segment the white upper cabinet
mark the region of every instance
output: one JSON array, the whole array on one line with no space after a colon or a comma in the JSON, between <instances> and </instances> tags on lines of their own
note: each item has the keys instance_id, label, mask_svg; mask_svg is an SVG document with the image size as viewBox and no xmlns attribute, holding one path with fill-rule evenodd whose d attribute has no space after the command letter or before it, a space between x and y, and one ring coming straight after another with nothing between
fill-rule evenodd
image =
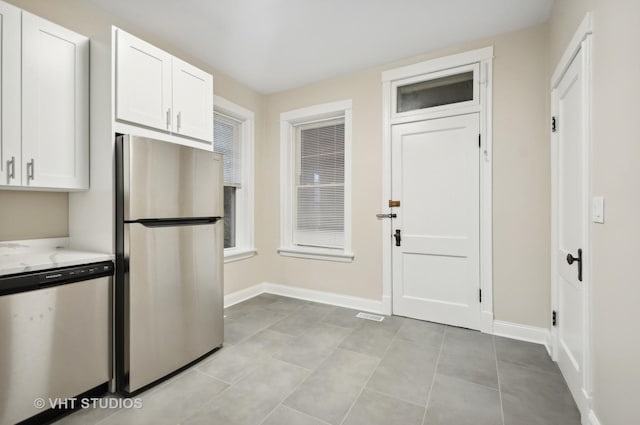
<instances>
[{"instance_id":1,"label":"white upper cabinet","mask_svg":"<svg viewBox=\"0 0 640 425\"><path fill-rule=\"evenodd\" d=\"M172 56L158 48L123 31L119 30L117 34L116 87L116 118L122 120L157 129L171 131L172 77Z\"/></svg>"},{"instance_id":2,"label":"white upper cabinet","mask_svg":"<svg viewBox=\"0 0 640 425\"><path fill-rule=\"evenodd\" d=\"M213 139L213 76L161 50L150 44L118 29L116 47L116 96L115 116L117 120L152 129L159 130L174 136L184 137L212 143Z\"/></svg>"},{"instance_id":3,"label":"white upper cabinet","mask_svg":"<svg viewBox=\"0 0 640 425\"><path fill-rule=\"evenodd\" d=\"M0 1L1 70L0 115L0 187L9 188L48 190L77 190L88 189L89 183L89 109L89 41L86 37Z\"/></svg>"},{"instance_id":4,"label":"white upper cabinet","mask_svg":"<svg viewBox=\"0 0 640 425\"><path fill-rule=\"evenodd\" d=\"M21 185L21 156L20 113L21 97L20 90L21 86L20 47L20 9L8 4L0 2L0 30L1 44L0 57L1 75L0 120L0 187Z\"/></svg>"},{"instance_id":5,"label":"white upper cabinet","mask_svg":"<svg viewBox=\"0 0 640 425\"><path fill-rule=\"evenodd\" d=\"M22 185L35 188L64 189L88 189L89 85L89 42L88 38L29 13L22 12Z\"/></svg>"},{"instance_id":6,"label":"white upper cabinet","mask_svg":"<svg viewBox=\"0 0 640 425\"><path fill-rule=\"evenodd\" d=\"M173 92L174 132L181 135L209 141L213 141L213 126L212 122L213 112L213 76L179 59L173 57Z\"/></svg>"}]
</instances>

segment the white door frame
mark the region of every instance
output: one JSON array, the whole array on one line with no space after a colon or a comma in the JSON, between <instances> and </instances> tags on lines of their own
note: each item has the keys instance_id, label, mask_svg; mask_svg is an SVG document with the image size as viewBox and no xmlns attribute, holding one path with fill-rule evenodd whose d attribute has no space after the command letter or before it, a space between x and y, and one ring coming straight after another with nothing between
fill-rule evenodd
<instances>
[{"instance_id":1,"label":"white door frame","mask_svg":"<svg viewBox=\"0 0 640 425\"><path fill-rule=\"evenodd\" d=\"M584 310L583 314L584 326L583 342L584 346L582 400L575 400L584 418L591 408L592 392L592 291L591 233L590 224L592 220L590 215L591 209L592 186L591 179L591 139L592 135L591 120L592 109L591 105L592 91L591 79L592 65L592 43L591 36L593 32L592 13L588 12L582 21L555 69L551 81L551 116L557 116L557 89L562 79L578 52L582 51L583 83L583 107L585 112L583 122L583 132L585 139L583 179L582 193L583 197L584 232L585 244L583 251L583 278L582 282L584 294L583 302ZM559 304L558 265L556 252L558 241L558 216L559 212L557 199L559 178L559 151L558 146L559 140L558 133L551 132L551 243L551 304L553 312L558 310ZM553 361L557 361L559 347L558 328L551 326L551 348ZM560 310L558 320L562 320L562 314Z\"/></svg>"},{"instance_id":2,"label":"white door frame","mask_svg":"<svg viewBox=\"0 0 640 425\"><path fill-rule=\"evenodd\" d=\"M382 212L387 213L393 212L388 205L391 195L391 125L424 120L475 112L480 114L481 151L480 172L480 287L482 291L481 316L480 328L482 332L493 333L493 288L492 209L492 113L493 109L492 76L493 46L483 48L454 55L439 58L383 72L382 77L383 112L383 150L382 167L383 171ZM394 82L404 79L432 73L470 64L480 64L479 88L479 104L421 113L403 117L394 115L392 108L393 90ZM391 220L385 218L382 223L383 289L383 314L392 314L392 288L393 278L391 261L392 257L391 240L392 231Z\"/></svg>"}]
</instances>

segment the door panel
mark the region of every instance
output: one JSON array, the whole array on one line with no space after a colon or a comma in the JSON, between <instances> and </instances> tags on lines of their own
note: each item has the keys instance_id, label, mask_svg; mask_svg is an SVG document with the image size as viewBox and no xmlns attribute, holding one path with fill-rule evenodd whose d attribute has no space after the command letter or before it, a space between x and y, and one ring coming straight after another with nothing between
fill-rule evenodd
<instances>
[{"instance_id":1,"label":"door panel","mask_svg":"<svg viewBox=\"0 0 640 425\"><path fill-rule=\"evenodd\" d=\"M149 127L171 132L173 124L171 118L172 92L172 56L148 43L122 31L117 31L116 88L116 118Z\"/></svg>"},{"instance_id":2,"label":"door panel","mask_svg":"<svg viewBox=\"0 0 640 425\"><path fill-rule=\"evenodd\" d=\"M203 140L213 143L213 77L209 74L177 58L173 58L173 89L174 131L178 134Z\"/></svg>"},{"instance_id":3,"label":"door panel","mask_svg":"<svg viewBox=\"0 0 640 425\"><path fill-rule=\"evenodd\" d=\"M20 9L0 1L0 33L1 41L0 58L2 81L1 79L0 119L0 186L20 186L22 173L21 146L21 130L20 126L21 118L21 70L20 57L21 35L20 30L21 26Z\"/></svg>"},{"instance_id":4,"label":"door panel","mask_svg":"<svg viewBox=\"0 0 640 425\"><path fill-rule=\"evenodd\" d=\"M23 41L22 118L22 160L23 184L31 187L82 189L88 188L88 150L89 48L89 40L85 37L29 13L23 11L22 28Z\"/></svg>"},{"instance_id":5,"label":"door panel","mask_svg":"<svg viewBox=\"0 0 640 425\"><path fill-rule=\"evenodd\" d=\"M478 298L479 278L479 150L478 146L479 118L477 114L472 114L393 126L392 134L392 199L401 201L401 206L393 211L398 213L392 229L401 229L401 246L393 246L393 314L472 328L479 328L480 311Z\"/></svg>"},{"instance_id":6,"label":"door panel","mask_svg":"<svg viewBox=\"0 0 640 425\"><path fill-rule=\"evenodd\" d=\"M554 248L558 267L556 278L558 295L558 348L557 353L559 366L576 401L583 400L582 391L584 382L585 298L584 283L578 280L578 263L568 264L567 259L568 253L577 258L579 248L585 253L586 203L584 198L585 148L586 144L583 127L585 120L584 106L583 55L581 51L574 59L556 90L557 104L558 135L557 139L558 165L557 198L558 211L557 222L557 246Z\"/></svg>"},{"instance_id":7,"label":"door panel","mask_svg":"<svg viewBox=\"0 0 640 425\"><path fill-rule=\"evenodd\" d=\"M131 220L150 218L210 217L223 215L222 171L221 156L213 152L146 138L126 136L123 142L124 209L124 220Z\"/></svg>"},{"instance_id":8,"label":"door panel","mask_svg":"<svg viewBox=\"0 0 640 425\"><path fill-rule=\"evenodd\" d=\"M33 406L33 401L40 397L45 399L74 397L110 380L112 376L110 358L110 313L111 276L0 297L0 408L0 424L15 424L43 411Z\"/></svg>"},{"instance_id":9,"label":"door panel","mask_svg":"<svg viewBox=\"0 0 640 425\"><path fill-rule=\"evenodd\" d=\"M149 228L137 223L125 224L125 255L129 264L129 272L125 276L125 286L128 290L129 298L126 303L130 320L128 329L129 359L129 386L126 390L131 392L160 378L203 355L223 343L223 318L222 255L217 255L222 249L222 222L211 225Z\"/></svg>"}]
</instances>

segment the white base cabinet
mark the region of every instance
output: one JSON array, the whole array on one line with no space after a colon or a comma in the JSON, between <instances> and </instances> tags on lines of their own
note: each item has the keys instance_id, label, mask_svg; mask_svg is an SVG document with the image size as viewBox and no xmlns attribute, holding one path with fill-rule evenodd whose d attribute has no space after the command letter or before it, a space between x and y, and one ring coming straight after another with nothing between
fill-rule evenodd
<instances>
[{"instance_id":1,"label":"white base cabinet","mask_svg":"<svg viewBox=\"0 0 640 425\"><path fill-rule=\"evenodd\" d=\"M89 42L88 38L32 14L0 2L2 49L1 139L0 144L2 160L0 167L0 187L5 188L49 190L78 190L89 189Z\"/></svg>"},{"instance_id":2,"label":"white base cabinet","mask_svg":"<svg viewBox=\"0 0 640 425\"><path fill-rule=\"evenodd\" d=\"M188 138L212 144L213 140L213 76L132 35L117 28L115 91L115 119L175 136Z\"/></svg>"}]
</instances>

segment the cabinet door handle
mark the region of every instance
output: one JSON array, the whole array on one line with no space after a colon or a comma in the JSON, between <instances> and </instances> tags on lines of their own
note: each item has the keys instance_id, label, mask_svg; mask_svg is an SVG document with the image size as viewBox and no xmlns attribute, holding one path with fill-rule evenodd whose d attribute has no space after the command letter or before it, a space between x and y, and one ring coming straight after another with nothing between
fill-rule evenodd
<instances>
[{"instance_id":1,"label":"cabinet door handle","mask_svg":"<svg viewBox=\"0 0 640 425\"><path fill-rule=\"evenodd\" d=\"M181 112L178 112L177 117L177 132L179 132L181 128Z\"/></svg>"},{"instance_id":2,"label":"cabinet door handle","mask_svg":"<svg viewBox=\"0 0 640 425\"><path fill-rule=\"evenodd\" d=\"M171 108L168 108L166 114L166 125L168 131L170 129L171 121Z\"/></svg>"},{"instance_id":3,"label":"cabinet door handle","mask_svg":"<svg viewBox=\"0 0 640 425\"><path fill-rule=\"evenodd\" d=\"M35 176L35 160L32 158L27 164L27 180L34 180Z\"/></svg>"},{"instance_id":4,"label":"cabinet door handle","mask_svg":"<svg viewBox=\"0 0 640 425\"><path fill-rule=\"evenodd\" d=\"M12 156L11 160L9 161L7 161L7 167L8 171L7 180L15 179L15 156Z\"/></svg>"}]
</instances>

